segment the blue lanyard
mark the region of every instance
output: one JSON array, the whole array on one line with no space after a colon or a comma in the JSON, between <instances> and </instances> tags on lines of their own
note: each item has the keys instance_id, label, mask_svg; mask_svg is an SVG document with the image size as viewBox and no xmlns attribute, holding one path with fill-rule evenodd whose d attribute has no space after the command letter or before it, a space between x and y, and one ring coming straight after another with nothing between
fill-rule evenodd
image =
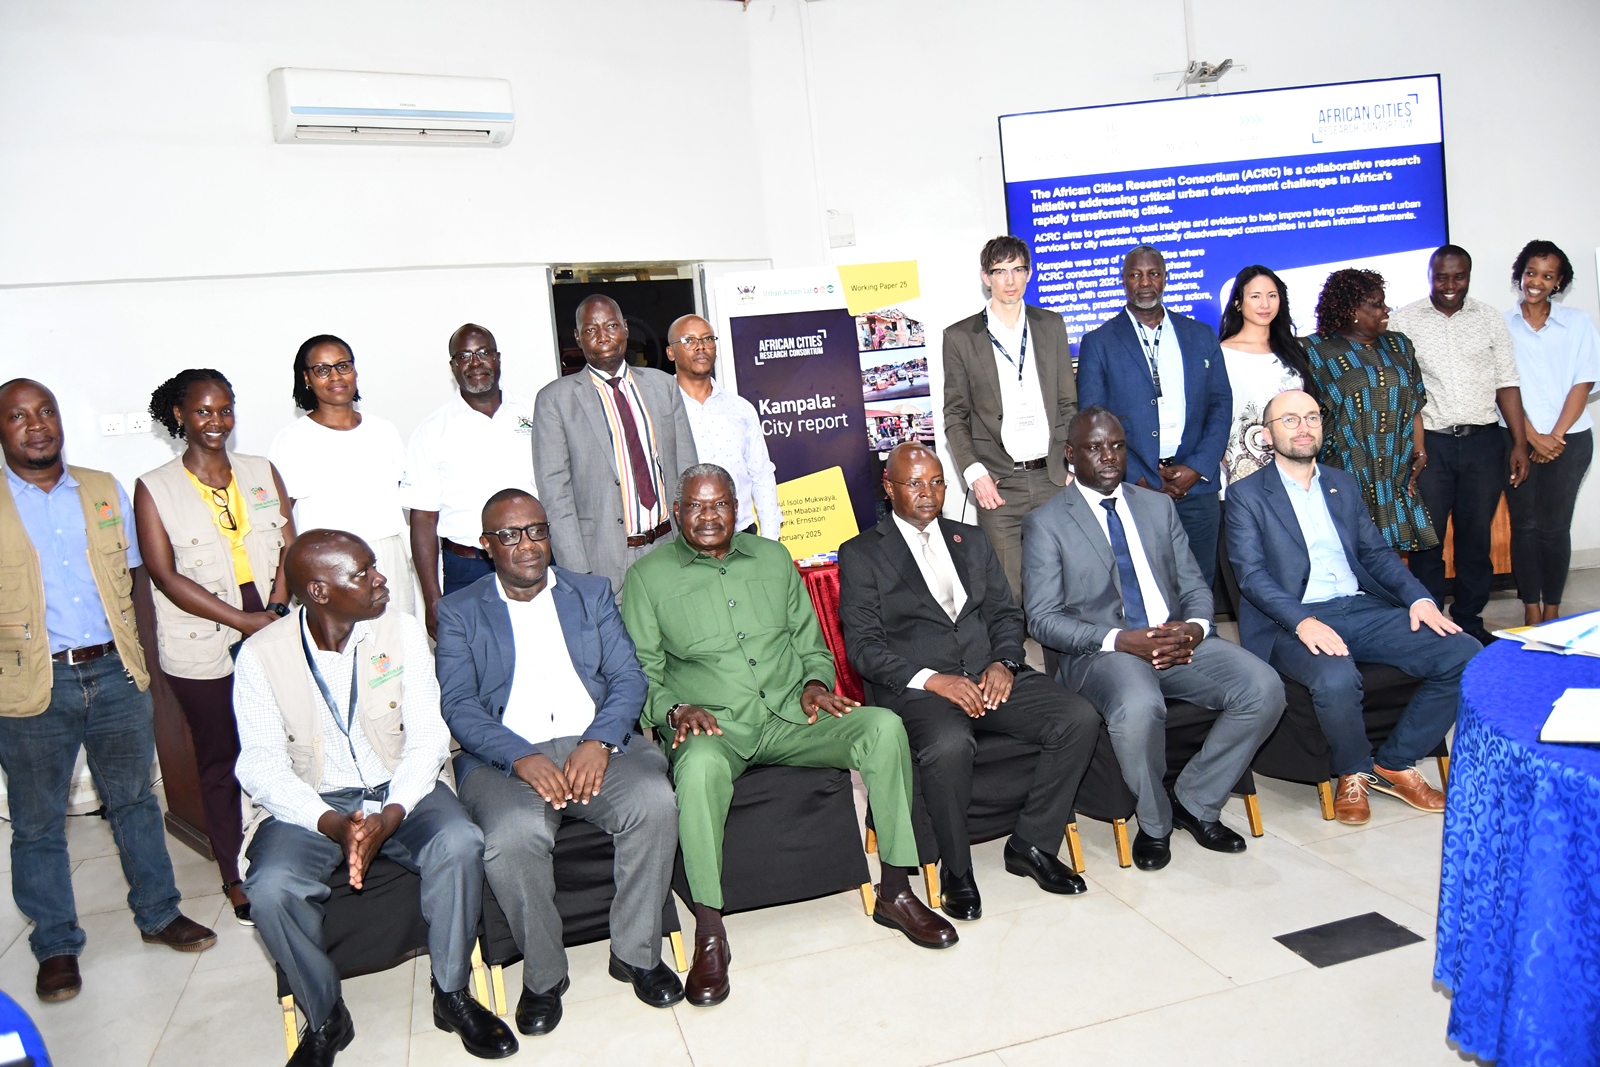
<instances>
[{"instance_id":1,"label":"blue lanyard","mask_svg":"<svg viewBox=\"0 0 1600 1067\"><path fill-rule=\"evenodd\" d=\"M340 722L340 714L328 686L314 659L306 633L305 610L302 606L300 634L306 662L315 683L332 716L336 726L345 737L352 761L358 775L364 780L360 770L359 761L353 746L352 731L358 700L357 664L352 663L350 690L344 722Z\"/></svg>"},{"instance_id":2,"label":"blue lanyard","mask_svg":"<svg viewBox=\"0 0 1600 1067\"><path fill-rule=\"evenodd\" d=\"M983 314L986 331L993 346L1009 362L1016 366L1018 381L1022 381L1026 358L1028 331L1028 326L1025 311L1023 317L1023 327L1020 342L1020 351L1018 360L1013 360L1004 346L988 328L988 309L985 307Z\"/></svg>"}]
</instances>

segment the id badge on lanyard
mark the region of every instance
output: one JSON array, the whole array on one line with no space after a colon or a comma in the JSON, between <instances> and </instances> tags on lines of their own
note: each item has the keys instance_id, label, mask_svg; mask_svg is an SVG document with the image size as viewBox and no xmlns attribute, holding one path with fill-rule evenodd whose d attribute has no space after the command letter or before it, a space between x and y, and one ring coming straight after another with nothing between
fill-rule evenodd
<instances>
[{"instance_id":1,"label":"id badge on lanyard","mask_svg":"<svg viewBox=\"0 0 1600 1067\"><path fill-rule=\"evenodd\" d=\"M993 347L1010 363L1017 368L1017 376L1019 383L1022 379L1026 361L1028 333L1028 325L1025 313L1023 317L1023 326L1020 341L1019 357L1014 361L1004 346L988 327L988 313L986 308L983 313L986 331Z\"/></svg>"},{"instance_id":2,"label":"id badge on lanyard","mask_svg":"<svg viewBox=\"0 0 1600 1067\"><path fill-rule=\"evenodd\" d=\"M358 672L356 664L352 664L349 696L343 722L329 687L315 661L306 634L304 611L302 607L301 639L304 655L313 680L330 712L336 726L345 737L353 765L360 775L359 760L353 747L352 730L358 702ZM363 811L369 814L376 814L382 811L382 802L368 799L363 801Z\"/></svg>"}]
</instances>

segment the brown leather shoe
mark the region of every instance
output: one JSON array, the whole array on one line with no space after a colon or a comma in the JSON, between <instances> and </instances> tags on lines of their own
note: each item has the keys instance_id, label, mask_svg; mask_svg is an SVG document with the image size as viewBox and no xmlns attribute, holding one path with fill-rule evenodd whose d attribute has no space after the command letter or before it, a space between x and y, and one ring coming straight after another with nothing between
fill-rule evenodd
<instances>
[{"instance_id":1,"label":"brown leather shoe","mask_svg":"<svg viewBox=\"0 0 1600 1067\"><path fill-rule=\"evenodd\" d=\"M1446 805L1445 795L1432 787L1420 773L1413 768L1401 771L1387 769L1374 764L1375 781L1369 787L1398 798L1420 810L1432 813L1443 813Z\"/></svg>"},{"instance_id":2,"label":"brown leather shoe","mask_svg":"<svg viewBox=\"0 0 1600 1067\"><path fill-rule=\"evenodd\" d=\"M914 943L924 948L941 949L956 944L959 938L954 927L946 920L928 908L907 888L892 899L886 898L881 885L873 887L877 897L872 920L877 924L898 930Z\"/></svg>"},{"instance_id":3,"label":"brown leather shoe","mask_svg":"<svg viewBox=\"0 0 1600 1067\"><path fill-rule=\"evenodd\" d=\"M694 958L685 985L685 998L691 1004L697 1006L713 1006L726 1000L730 992L728 969L731 962L731 951L726 937L714 935L696 936Z\"/></svg>"},{"instance_id":4,"label":"brown leather shoe","mask_svg":"<svg viewBox=\"0 0 1600 1067\"><path fill-rule=\"evenodd\" d=\"M1371 813L1367 794L1372 775L1357 773L1339 776L1333 807L1336 821L1349 825L1364 825L1370 821Z\"/></svg>"},{"instance_id":5,"label":"brown leather shoe","mask_svg":"<svg viewBox=\"0 0 1600 1067\"><path fill-rule=\"evenodd\" d=\"M36 984L36 994L41 1001L58 1002L73 998L81 991L82 985L77 956L73 955L63 955L49 958L40 962Z\"/></svg>"},{"instance_id":6,"label":"brown leather shoe","mask_svg":"<svg viewBox=\"0 0 1600 1067\"><path fill-rule=\"evenodd\" d=\"M142 939L147 943L164 945L178 951L189 952L200 952L212 947L216 942L216 934L212 930L185 917L180 915L155 934L141 933Z\"/></svg>"}]
</instances>

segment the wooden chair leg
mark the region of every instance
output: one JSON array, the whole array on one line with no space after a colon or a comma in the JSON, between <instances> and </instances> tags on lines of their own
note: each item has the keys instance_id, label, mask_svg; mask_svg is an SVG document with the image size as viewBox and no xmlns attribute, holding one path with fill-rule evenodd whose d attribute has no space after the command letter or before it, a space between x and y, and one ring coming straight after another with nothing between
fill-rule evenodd
<instances>
[{"instance_id":1,"label":"wooden chair leg","mask_svg":"<svg viewBox=\"0 0 1600 1067\"><path fill-rule=\"evenodd\" d=\"M292 1058L298 1046L298 1033L294 999L291 995L280 998L280 1005L282 1010L284 1031L288 1055Z\"/></svg>"},{"instance_id":2,"label":"wooden chair leg","mask_svg":"<svg viewBox=\"0 0 1600 1067\"><path fill-rule=\"evenodd\" d=\"M1258 838L1264 835L1264 831L1258 798L1257 794L1245 794L1244 801L1249 828L1252 836Z\"/></svg>"},{"instance_id":3,"label":"wooden chair leg","mask_svg":"<svg viewBox=\"0 0 1600 1067\"><path fill-rule=\"evenodd\" d=\"M502 965L497 964L490 967L491 988L494 1002L492 1009L497 1016L505 1016L508 1009Z\"/></svg>"},{"instance_id":4,"label":"wooden chair leg","mask_svg":"<svg viewBox=\"0 0 1600 1067\"><path fill-rule=\"evenodd\" d=\"M871 881L861 884L860 889L864 910L867 916L873 915L875 908L875 894Z\"/></svg>"},{"instance_id":5,"label":"wooden chair leg","mask_svg":"<svg viewBox=\"0 0 1600 1067\"><path fill-rule=\"evenodd\" d=\"M1066 840L1069 856L1069 861L1075 873L1081 874L1085 868L1083 851L1076 821L1068 824L1066 831Z\"/></svg>"},{"instance_id":6,"label":"wooden chair leg","mask_svg":"<svg viewBox=\"0 0 1600 1067\"><path fill-rule=\"evenodd\" d=\"M1334 794L1332 784L1325 780L1317 783L1322 818L1326 821L1331 821L1335 818L1334 803Z\"/></svg>"},{"instance_id":7,"label":"wooden chair leg","mask_svg":"<svg viewBox=\"0 0 1600 1067\"><path fill-rule=\"evenodd\" d=\"M681 931L672 931L669 936L674 958L675 968L680 973L686 973L689 965L685 952L685 948Z\"/></svg>"},{"instance_id":8,"label":"wooden chair leg","mask_svg":"<svg viewBox=\"0 0 1600 1067\"><path fill-rule=\"evenodd\" d=\"M869 855L877 853L877 837L874 829L870 827L866 829L864 850Z\"/></svg>"},{"instance_id":9,"label":"wooden chair leg","mask_svg":"<svg viewBox=\"0 0 1600 1067\"><path fill-rule=\"evenodd\" d=\"M1436 758L1441 782L1441 789L1447 791L1448 784L1450 756L1440 756Z\"/></svg>"},{"instance_id":10,"label":"wooden chair leg","mask_svg":"<svg viewBox=\"0 0 1600 1067\"><path fill-rule=\"evenodd\" d=\"M940 907L942 901L940 883L937 867L935 863L924 864L922 869L929 908L936 909Z\"/></svg>"},{"instance_id":11,"label":"wooden chair leg","mask_svg":"<svg viewBox=\"0 0 1600 1067\"><path fill-rule=\"evenodd\" d=\"M491 1000L486 968L479 943L475 942L471 958L471 966L472 984L475 998L485 1009L494 1010Z\"/></svg>"},{"instance_id":12,"label":"wooden chair leg","mask_svg":"<svg viewBox=\"0 0 1600 1067\"><path fill-rule=\"evenodd\" d=\"M1131 844L1129 840L1126 819L1114 819L1113 824L1113 830L1118 861L1120 867L1126 868L1132 866Z\"/></svg>"}]
</instances>

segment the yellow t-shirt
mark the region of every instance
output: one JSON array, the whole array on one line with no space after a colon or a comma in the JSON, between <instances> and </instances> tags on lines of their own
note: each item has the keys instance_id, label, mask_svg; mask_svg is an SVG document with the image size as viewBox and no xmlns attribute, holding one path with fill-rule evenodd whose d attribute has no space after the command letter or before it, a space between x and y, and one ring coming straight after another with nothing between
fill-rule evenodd
<instances>
[{"instance_id":1,"label":"yellow t-shirt","mask_svg":"<svg viewBox=\"0 0 1600 1067\"><path fill-rule=\"evenodd\" d=\"M243 540L251 529L243 504L236 477L232 472L226 490L215 489L202 483L193 472L185 468L185 472L210 511L214 522L230 546L236 583L243 586L253 582L253 573Z\"/></svg>"}]
</instances>

